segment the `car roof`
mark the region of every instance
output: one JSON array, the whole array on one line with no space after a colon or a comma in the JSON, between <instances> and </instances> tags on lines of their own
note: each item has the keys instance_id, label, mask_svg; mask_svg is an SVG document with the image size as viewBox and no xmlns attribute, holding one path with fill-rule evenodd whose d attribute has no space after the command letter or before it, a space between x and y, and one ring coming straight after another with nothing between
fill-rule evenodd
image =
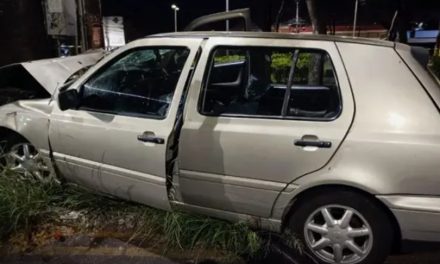
<instances>
[{"instance_id":1,"label":"car roof","mask_svg":"<svg viewBox=\"0 0 440 264\"><path fill-rule=\"evenodd\" d=\"M162 37L173 38L206 38L219 37L242 38L255 38L278 39L310 40L319 41L344 42L371 45L389 47L394 47L395 43L393 42L375 39L350 37L329 35L303 34L293 34L270 32L232 32L210 31L205 32L201 31L195 31L193 32L188 32L166 33L158 34L147 36L147 38L158 38Z\"/></svg>"}]
</instances>

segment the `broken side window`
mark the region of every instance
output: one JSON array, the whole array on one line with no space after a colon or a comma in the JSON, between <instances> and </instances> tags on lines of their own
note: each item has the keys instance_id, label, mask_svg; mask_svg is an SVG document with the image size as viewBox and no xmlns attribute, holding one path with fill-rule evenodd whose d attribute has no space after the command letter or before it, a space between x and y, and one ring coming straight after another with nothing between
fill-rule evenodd
<instances>
[{"instance_id":1,"label":"broken side window","mask_svg":"<svg viewBox=\"0 0 440 264\"><path fill-rule=\"evenodd\" d=\"M81 90L81 99L80 109L131 116L144 116L153 118L162 119L166 117L178 81L189 54L189 49L182 47L155 47L153 48L143 48L132 50L121 55L115 59L99 71L86 82Z\"/></svg>"}]
</instances>

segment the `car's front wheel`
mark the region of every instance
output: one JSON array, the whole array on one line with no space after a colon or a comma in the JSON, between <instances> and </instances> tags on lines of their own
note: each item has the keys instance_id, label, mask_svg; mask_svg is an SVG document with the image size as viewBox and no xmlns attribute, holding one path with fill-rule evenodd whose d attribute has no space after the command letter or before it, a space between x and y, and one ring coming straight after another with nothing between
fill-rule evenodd
<instances>
[{"instance_id":1,"label":"car's front wheel","mask_svg":"<svg viewBox=\"0 0 440 264\"><path fill-rule=\"evenodd\" d=\"M333 191L315 193L300 201L289 221L289 227L303 242L307 251L320 263L327 264L379 264L384 262L391 249L393 234L393 229L390 220L382 208L374 201L368 197L362 194L346 190L331 192Z\"/></svg>"},{"instance_id":2,"label":"car's front wheel","mask_svg":"<svg viewBox=\"0 0 440 264\"><path fill-rule=\"evenodd\" d=\"M3 142L1 151L0 160L1 171L8 174L12 174L21 178L30 180L34 180L45 183L57 181L54 170L52 168L41 156L41 155L35 147L24 139L17 135L10 136Z\"/></svg>"}]
</instances>

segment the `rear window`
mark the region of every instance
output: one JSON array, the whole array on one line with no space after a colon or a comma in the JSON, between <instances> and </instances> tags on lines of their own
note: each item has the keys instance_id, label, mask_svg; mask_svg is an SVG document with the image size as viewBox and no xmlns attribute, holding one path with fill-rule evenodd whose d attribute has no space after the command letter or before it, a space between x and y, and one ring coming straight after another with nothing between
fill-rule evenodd
<instances>
[{"instance_id":1,"label":"rear window","mask_svg":"<svg viewBox=\"0 0 440 264\"><path fill-rule=\"evenodd\" d=\"M205 115L214 116L239 116L267 118L314 119L330 120L335 118L340 114L341 104L338 83L333 65L329 55L324 50L263 47L219 47L213 52L206 83L202 92L200 106L200 112Z\"/></svg>"}]
</instances>

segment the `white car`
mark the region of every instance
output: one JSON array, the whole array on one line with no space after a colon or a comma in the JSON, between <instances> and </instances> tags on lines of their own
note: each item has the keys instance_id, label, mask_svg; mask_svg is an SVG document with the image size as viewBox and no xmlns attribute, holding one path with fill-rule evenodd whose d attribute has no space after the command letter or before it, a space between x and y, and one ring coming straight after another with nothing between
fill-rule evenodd
<instances>
[{"instance_id":1,"label":"white car","mask_svg":"<svg viewBox=\"0 0 440 264\"><path fill-rule=\"evenodd\" d=\"M6 155L2 162L15 172L43 180L50 179L55 175L103 192L165 210L180 209L234 221L245 221L257 228L279 232L290 229L303 241L308 251L321 263L378 264L383 262L393 246L399 245L402 240L440 241L440 115L440 91L438 83L426 69L428 55L415 48L389 42L322 36L305 36L264 33L189 32L151 36L133 42L104 58L73 83L60 87L61 82L40 80L40 84L47 89L47 98L14 101L0 107L0 137L5 143ZM42 71L52 78L55 72Z\"/></svg>"}]
</instances>

